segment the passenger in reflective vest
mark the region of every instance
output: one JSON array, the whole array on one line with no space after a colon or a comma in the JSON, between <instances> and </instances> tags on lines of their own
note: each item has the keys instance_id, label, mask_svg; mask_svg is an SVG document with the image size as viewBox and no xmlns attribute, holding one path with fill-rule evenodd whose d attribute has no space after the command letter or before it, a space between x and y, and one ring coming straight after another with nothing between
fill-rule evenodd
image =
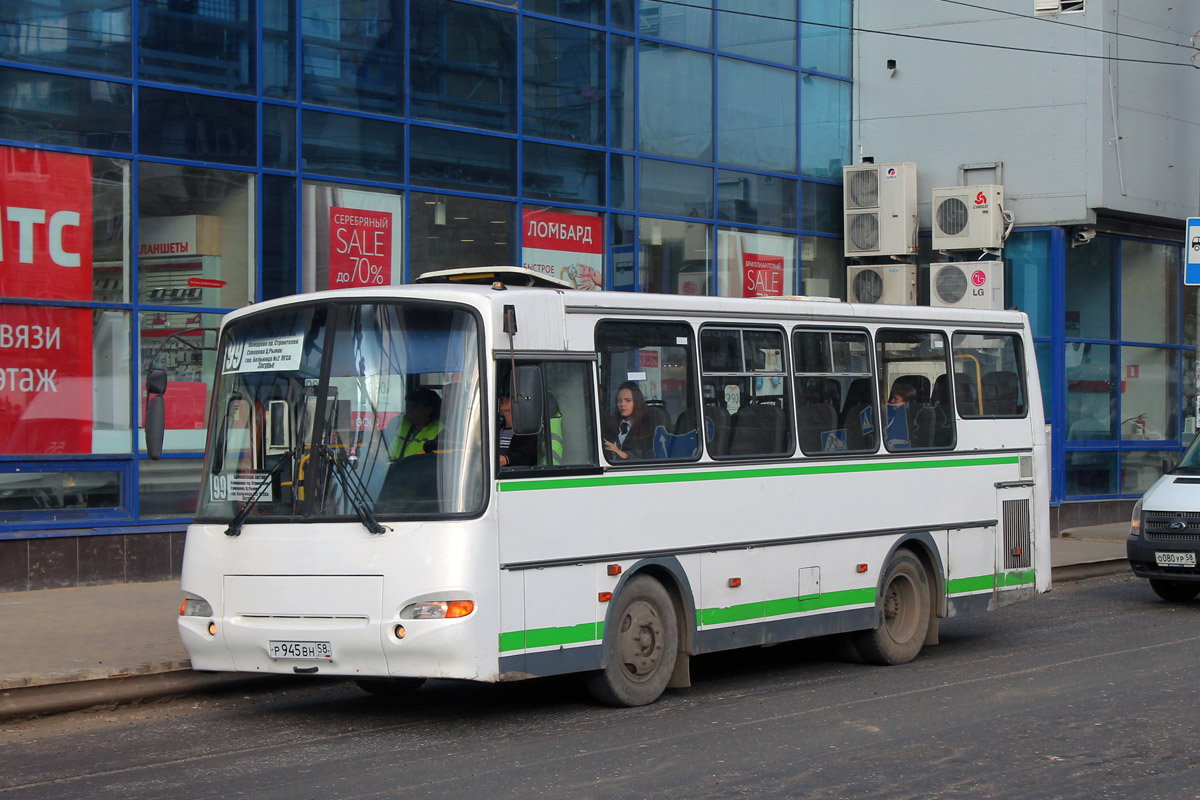
<instances>
[{"instance_id":1,"label":"passenger in reflective vest","mask_svg":"<svg viewBox=\"0 0 1200 800\"><path fill-rule=\"evenodd\" d=\"M389 446L389 456L394 460L424 453L435 449L437 439L443 428L439 418L440 414L441 399L433 390L421 387L406 394L405 413L397 430L397 434Z\"/></svg>"}]
</instances>

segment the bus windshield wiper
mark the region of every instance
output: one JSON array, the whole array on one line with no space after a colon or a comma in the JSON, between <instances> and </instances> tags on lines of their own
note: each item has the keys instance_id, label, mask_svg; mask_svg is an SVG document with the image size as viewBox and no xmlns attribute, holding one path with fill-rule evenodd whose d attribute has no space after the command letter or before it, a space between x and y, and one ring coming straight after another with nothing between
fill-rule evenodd
<instances>
[{"instance_id":1,"label":"bus windshield wiper","mask_svg":"<svg viewBox=\"0 0 1200 800\"><path fill-rule=\"evenodd\" d=\"M312 447L319 450L321 454L332 466L332 471L343 491L345 497L353 508L359 520L371 534L381 534L387 532L387 528L378 522L370 508L368 490L356 473L344 460L340 460L334 455L333 448L326 445L316 445Z\"/></svg>"},{"instance_id":2,"label":"bus windshield wiper","mask_svg":"<svg viewBox=\"0 0 1200 800\"><path fill-rule=\"evenodd\" d=\"M258 503L265 489L269 486L272 479L279 471L281 467L288 459L281 457L276 464L262 479L255 487L251 495L245 502L241 509L237 512L224 532L226 536L233 537L240 535L242 526L251 511ZM288 455L293 455L289 451Z\"/></svg>"}]
</instances>

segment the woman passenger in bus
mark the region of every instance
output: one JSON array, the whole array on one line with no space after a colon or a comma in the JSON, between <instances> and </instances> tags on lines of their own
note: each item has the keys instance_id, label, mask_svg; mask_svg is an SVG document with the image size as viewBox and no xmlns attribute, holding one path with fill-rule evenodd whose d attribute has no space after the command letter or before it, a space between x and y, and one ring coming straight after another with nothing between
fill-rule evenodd
<instances>
[{"instance_id":1,"label":"woman passenger in bus","mask_svg":"<svg viewBox=\"0 0 1200 800\"><path fill-rule=\"evenodd\" d=\"M631 459L644 459L653 457L651 433L644 397L637 383L633 381L626 381L619 384L616 401L616 412L606 429L604 436L604 446L606 458L611 462L619 462Z\"/></svg>"}]
</instances>

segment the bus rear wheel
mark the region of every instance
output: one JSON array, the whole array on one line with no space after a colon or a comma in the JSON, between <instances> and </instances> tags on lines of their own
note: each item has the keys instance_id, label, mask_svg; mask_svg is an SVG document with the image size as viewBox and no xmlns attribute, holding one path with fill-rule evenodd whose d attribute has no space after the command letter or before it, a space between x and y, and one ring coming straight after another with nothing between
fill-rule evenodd
<instances>
[{"instance_id":1,"label":"bus rear wheel","mask_svg":"<svg viewBox=\"0 0 1200 800\"><path fill-rule=\"evenodd\" d=\"M882 665L893 665L906 663L914 659L923 647L930 623L930 592L927 574L921 562L908 550L898 550L888 562L881 585L882 595L882 622L877 628L859 633L856 643L858 651L867 662Z\"/></svg>"},{"instance_id":2,"label":"bus rear wheel","mask_svg":"<svg viewBox=\"0 0 1200 800\"><path fill-rule=\"evenodd\" d=\"M1179 603L1191 601L1200 591L1200 584L1194 583L1155 579L1150 579L1151 588L1160 598L1166 601Z\"/></svg>"},{"instance_id":3,"label":"bus rear wheel","mask_svg":"<svg viewBox=\"0 0 1200 800\"><path fill-rule=\"evenodd\" d=\"M589 677L588 688L597 700L607 705L627 707L645 705L656 701L665 689L673 672L678 652L678 624L673 604L667 592L658 581L642 574L631 579L621 591L605 632L606 666Z\"/></svg>"},{"instance_id":4,"label":"bus rear wheel","mask_svg":"<svg viewBox=\"0 0 1200 800\"><path fill-rule=\"evenodd\" d=\"M374 695L387 698L397 698L404 697L414 692L425 682L425 678L416 678L403 677L399 678L389 678L359 679L355 680L356 685L363 690Z\"/></svg>"}]
</instances>

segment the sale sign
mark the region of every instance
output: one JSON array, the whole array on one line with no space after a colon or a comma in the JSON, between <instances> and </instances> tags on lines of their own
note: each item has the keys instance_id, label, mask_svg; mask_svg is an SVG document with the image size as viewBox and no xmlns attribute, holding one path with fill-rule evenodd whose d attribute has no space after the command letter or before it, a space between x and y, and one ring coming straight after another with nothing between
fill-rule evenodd
<instances>
[{"instance_id":1,"label":"sale sign","mask_svg":"<svg viewBox=\"0 0 1200 800\"><path fill-rule=\"evenodd\" d=\"M10 305L0 305L0 455L44 455L92 453L93 399L92 311L87 309Z\"/></svg>"},{"instance_id":2,"label":"sale sign","mask_svg":"<svg viewBox=\"0 0 1200 800\"><path fill-rule=\"evenodd\" d=\"M577 289L596 290L603 288L603 225L601 217L548 211L524 210L522 217L522 267L565 280Z\"/></svg>"},{"instance_id":3,"label":"sale sign","mask_svg":"<svg viewBox=\"0 0 1200 800\"><path fill-rule=\"evenodd\" d=\"M393 214L389 212L337 207L330 207L330 249L329 288L369 287L390 285L393 255Z\"/></svg>"},{"instance_id":4,"label":"sale sign","mask_svg":"<svg viewBox=\"0 0 1200 800\"><path fill-rule=\"evenodd\" d=\"M92 300L92 181L91 160L88 156L0 146L0 296L55 300Z\"/></svg>"},{"instance_id":5,"label":"sale sign","mask_svg":"<svg viewBox=\"0 0 1200 800\"><path fill-rule=\"evenodd\" d=\"M744 252L742 260L743 270L743 297L783 296L784 258L780 256L759 254Z\"/></svg>"}]
</instances>

